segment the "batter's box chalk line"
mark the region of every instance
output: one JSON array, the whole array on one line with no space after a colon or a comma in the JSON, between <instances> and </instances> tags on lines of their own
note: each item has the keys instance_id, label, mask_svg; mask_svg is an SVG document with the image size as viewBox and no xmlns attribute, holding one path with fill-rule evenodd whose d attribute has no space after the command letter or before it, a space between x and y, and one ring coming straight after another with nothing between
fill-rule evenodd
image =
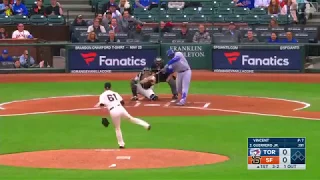
<instances>
[{"instance_id":1,"label":"batter's box chalk line","mask_svg":"<svg viewBox=\"0 0 320 180\"><path fill-rule=\"evenodd\" d=\"M117 156L116 159L119 160L130 160L131 158L131 156Z\"/></svg>"}]
</instances>

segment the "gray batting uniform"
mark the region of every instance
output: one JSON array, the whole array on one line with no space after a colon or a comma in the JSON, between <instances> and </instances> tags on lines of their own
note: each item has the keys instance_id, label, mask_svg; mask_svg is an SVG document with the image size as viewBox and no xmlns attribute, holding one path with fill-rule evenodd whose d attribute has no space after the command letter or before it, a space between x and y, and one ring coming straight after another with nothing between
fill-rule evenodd
<instances>
[{"instance_id":1,"label":"gray batting uniform","mask_svg":"<svg viewBox=\"0 0 320 180\"><path fill-rule=\"evenodd\" d=\"M191 80L191 76L192 74L190 66L188 63L188 62L184 56L183 53L179 52L175 52L174 55L174 57L170 60L166 66L168 72L177 72L177 77L176 82L178 93L182 95L180 102L179 101L180 105L181 105L185 104L188 93Z\"/></svg>"}]
</instances>

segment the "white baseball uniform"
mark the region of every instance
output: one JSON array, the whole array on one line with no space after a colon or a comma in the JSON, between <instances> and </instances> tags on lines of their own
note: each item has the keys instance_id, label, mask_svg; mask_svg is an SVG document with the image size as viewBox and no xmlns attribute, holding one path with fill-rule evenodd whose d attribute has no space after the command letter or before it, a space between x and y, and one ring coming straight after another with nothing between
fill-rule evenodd
<instances>
[{"instance_id":1,"label":"white baseball uniform","mask_svg":"<svg viewBox=\"0 0 320 180\"><path fill-rule=\"evenodd\" d=\"M119 146L125 146L125 144L122 136L122 132L120 126L121 122L121 118L125 118L134 123L144 127L144 128L148 129L149 125L148 123L143 120L136 118L131 116L127 111L121 104L121 102L123 99L118 93L111 90L107 90L101 94L99 98L99 102L96 106L100 104L104 104L107 109L108 109L113 123L115 127L116 135L118 142Z\"/></svg>"}]
</instances>

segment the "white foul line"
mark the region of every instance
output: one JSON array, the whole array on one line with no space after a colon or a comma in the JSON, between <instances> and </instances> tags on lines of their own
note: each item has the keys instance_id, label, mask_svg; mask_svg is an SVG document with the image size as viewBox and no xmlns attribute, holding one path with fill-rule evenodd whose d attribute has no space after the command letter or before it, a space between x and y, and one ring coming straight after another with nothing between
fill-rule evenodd
<instances>
[{"instance_id":1,"label":"white foul line","mask_svg":"<svg viewBox=\"0 0 320 180\"><path fill-rule=\"evenodd\" d=\"M212 103L207 103L202 107L204 108L208 108L208 106Z\"/></svg>"},{"instance_id":2,"label":"white foul line","mask_svg":"<svg viewBox=\"0 0 320 180\"><path fill-rule=\"evenodd\" d=\"M194 107L181 107L183 106L177 107L173 106L173 108L186 108L191 109L208 110L214 111L227 112L232 113L245 114L250 115L267 116L275 117L290 118L298 119L315 120L320 120L319 118L310 118L306 117L292 116L281 115L273 114L260 113L252 112L241 111L233 110L222 109L210 108Z\"/></svg>"},{"instance_id":3,"label":"white foul line","mask_svg":"<svg viewBox=\"0 0 320 180\"><path fill-rule=\"evenodd\" d=\"M45 111L35 112L26 113L12 114L0 115L0 117L5 117L18 116L31 115L46 114L55 113L68 112L81 111L94 110L98 110L101 108L97 107L99 108L82 108L76 109L60 110ZM125 106L126 108L131 107L135 107L133 106Z\"/></svg>"}]
</instances>

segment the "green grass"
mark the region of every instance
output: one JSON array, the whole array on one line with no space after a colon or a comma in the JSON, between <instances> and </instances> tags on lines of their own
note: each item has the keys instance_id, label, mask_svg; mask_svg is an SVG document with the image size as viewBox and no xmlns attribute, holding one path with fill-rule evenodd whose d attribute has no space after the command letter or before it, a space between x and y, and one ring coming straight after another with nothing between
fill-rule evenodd
<instances>
[{"instance_id":1,"label":"green grass","mask_svg":"<svg viewBox=\"0 0 320 180\"><path fill-rule=\"evenodd\" d=\"M165 148L180 149L209 152L230 156L230 161L213 165L199 166L180 168L174 168L143 170L123 170L107 171L40 169L0 166L0 179L9 180L24 179L29 180L98 179L148 179L153 180L176 179L238 179L320 179L317 160L319 148L320 126L319 122L286 118L242 115L243 116L227 116L183 117L149 117L145 119L153 125L153 129L149 132L136 125L123 121L122 130L127 146L134 148ZM99 117L68 115L34 115L30 116L8 117L0 117L0 154L51 149L86 148L117 148L115 133L112 128L105 129L101 126ZM307 170L301 171L278 170L248 171L246 165L247 137L265 137L307 137ZM307 110L314 111L319 110L320 100L318 93L319 84L279 83L233 82L192 82L191 93L224 94L274 97L306 101L313 105ZM103 91L102 82L78 82L76 83L34 83L0 84L1 102L19 99L26 99L38 97L89 94L98 94ZM122 93L130 93L128 82L113 82L114 89ZM162 84L158 87L157 92L164 93L170 92L166 84Z\"/></svg>"}]
</instances>

